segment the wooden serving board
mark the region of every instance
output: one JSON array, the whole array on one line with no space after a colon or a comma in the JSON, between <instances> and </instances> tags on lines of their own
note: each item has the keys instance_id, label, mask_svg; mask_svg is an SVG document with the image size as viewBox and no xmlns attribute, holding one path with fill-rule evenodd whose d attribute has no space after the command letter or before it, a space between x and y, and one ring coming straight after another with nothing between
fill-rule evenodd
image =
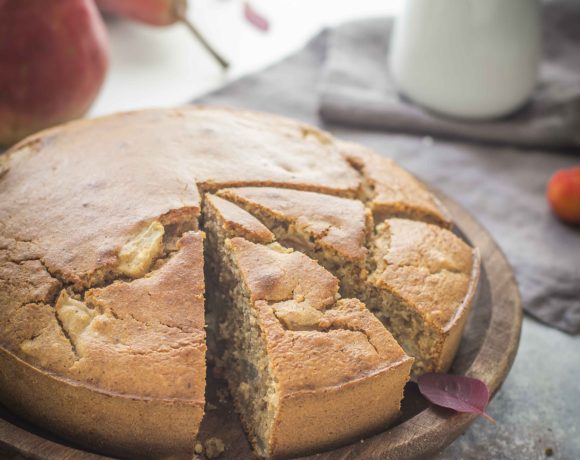
<instances>
[{"instance_id":1,"label":"wooden serving board","mask_svg":"<svg viewBox=\"0 0 580 460\"><path fill-rule=\"evenodd\" d=\"M461 207L450 199L437 193L454 217L460 235L480 250L482 259L482 273L477 297L457 354L451 372L476 377L484 381L494 395L506 377L517 351L522 321L522 311L518 288L512 271L505 257L486 230ZM355 443L310 457L319 460L364 459L391 459L395 460L422 458L442 450L467 429L477 416L473 414L460 414L430 406L420 395L414 382L406 386L403 404L403 416L395 426ZM0 458L32 458L46 460L103 460L109 457L79 449L40 430L0 407ZM226 451L220 456L219 460L248 459L253 458L249 445L229 401L224 399L222 383L208 376L207 399L213 409L207 411L199 435L201 441L215 436L221 438L226 446Z\"/></svg>"}]
</instances>

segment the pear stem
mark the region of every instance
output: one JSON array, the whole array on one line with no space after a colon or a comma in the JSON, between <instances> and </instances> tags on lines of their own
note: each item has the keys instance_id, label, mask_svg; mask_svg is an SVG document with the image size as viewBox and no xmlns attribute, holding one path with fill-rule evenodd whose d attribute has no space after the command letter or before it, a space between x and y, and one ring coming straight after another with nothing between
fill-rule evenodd
<instances>
[{"instance_id":1,"label":"pear stem","mask_svg":"<svg viewBox=\"0 0 580 460\"><path fill-rule=\"evenodd\" d=\"M485 412L481 412L480 414L484 419L493 424L496 424L496 420L488 414Z\"/></svg>"},{"instance_id":2,"label":"pear stem","mask_svg":"<svg viewBox=\"0 0 580 460\"><path fill-rule=\"evenodd\" d=\"M179 12L178 17L179 19L189 30L198 40L201 44L206 50L219 64L225 71L229 66L229 62L219 53L215 50L205 38L194 24L183 14Z\"/></svg>"}]
</instances>

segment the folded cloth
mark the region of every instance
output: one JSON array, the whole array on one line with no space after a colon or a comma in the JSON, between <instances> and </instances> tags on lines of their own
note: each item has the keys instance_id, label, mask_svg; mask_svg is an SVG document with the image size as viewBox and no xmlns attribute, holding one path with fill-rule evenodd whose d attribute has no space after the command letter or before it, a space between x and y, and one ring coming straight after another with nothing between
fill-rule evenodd
<instances>
[{"instance_id":1,"label":"folded cloth","mask_svg":"<svg viewBox=\"0 0 580 460\"><path fill-rule=\"evenodd\" d=\"M356 126L468 139L513 145L537 147L580 147L580 2L575 1L545 3L543 14L544 42L544 57L541 69L539 83L530 102L515 114L499 120L484 122L470 122L442 117L420 108L407 99L399 95L387 69L387 58L393 19L376 19L347 23L330 32L325 69L321 83L321 114L324 120Z\"/></svg>"},{"instance_id":2,"label":"folded cloth","mask_svg":"<svg viewBox=\"0 0 580 460\"><path fill-rule=\"evenodd\" d=\"M577 161L577 157L563 152L529 149L525 153L515 148L495 147L488 145L427 140L414 136L361 129L342 125L326 124L326 128L338 137L361 143L394 159L429 183L434 185L459 202L487 227L506 253L516 272L526 311L544 323L570 333L580 333L580 229L561 224L550 212L545 197L545 186L550 176L556 169L570 167ZM268 69L237 81L196 101L273 112L319 125L323 124L318 112L318 99L315 92L321 80L326 51L328 32L323 32L312 40L303 50Z\"/></svg>"}]
</instances>

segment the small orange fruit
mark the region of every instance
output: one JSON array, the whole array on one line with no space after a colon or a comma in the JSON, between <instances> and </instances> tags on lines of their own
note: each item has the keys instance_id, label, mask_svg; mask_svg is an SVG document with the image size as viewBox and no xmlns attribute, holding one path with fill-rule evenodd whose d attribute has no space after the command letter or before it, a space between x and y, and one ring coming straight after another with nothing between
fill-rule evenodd
<instances>
[{"instance_id":1,"label":"small orange fruit","mask_svg":"<svg viewBox=\"0 0 580 460\"><path fill-rule=\"evenodd\" d=\"M580 166L567 169L563 169L556 172L551 178L547 187L547 197L550 205L555 214L561 219L566 222L576 224L580 223Z\"/></svg>"}]
</instances>

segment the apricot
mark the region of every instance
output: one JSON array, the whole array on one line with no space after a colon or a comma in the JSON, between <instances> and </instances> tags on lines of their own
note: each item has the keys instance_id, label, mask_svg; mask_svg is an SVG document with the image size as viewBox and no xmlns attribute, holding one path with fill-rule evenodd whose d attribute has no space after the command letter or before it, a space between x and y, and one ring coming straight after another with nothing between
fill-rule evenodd
<instances>
[{"instance_id":1,"label":"apricot","mask_svg":"<svg viewBox=\"0 0 580 460\"><path fill-rule=\"evenodd\" d=\"M551 178L547 187L547 195L548 201L553 211L559 218L568 223L576 224L580 224L580 166L557 171Z\"/></svg>"}]
</instances>

